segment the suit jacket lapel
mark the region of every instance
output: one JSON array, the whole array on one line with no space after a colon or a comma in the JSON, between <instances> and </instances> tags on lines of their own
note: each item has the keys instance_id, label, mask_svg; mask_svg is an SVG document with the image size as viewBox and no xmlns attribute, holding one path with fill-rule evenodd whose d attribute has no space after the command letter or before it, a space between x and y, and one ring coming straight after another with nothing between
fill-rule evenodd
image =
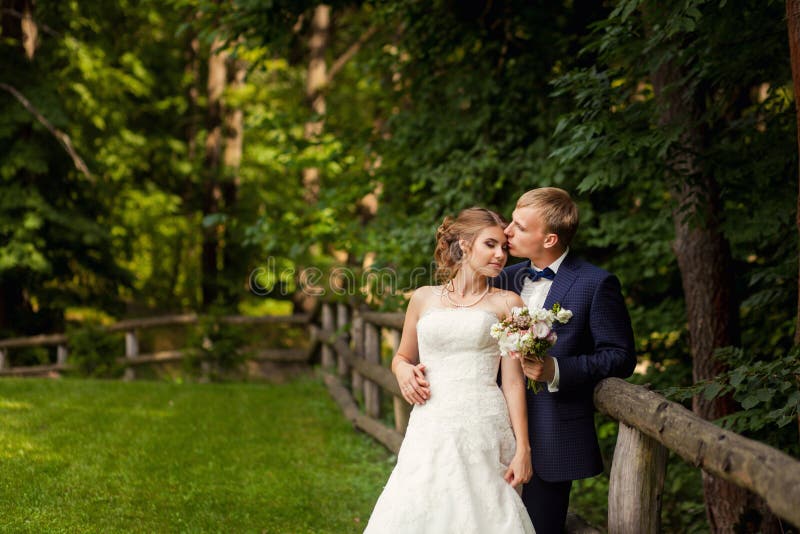
<instances>
[{"instance_id":1,"label":"suit jacket lapel","mask_svg":"<svg viewBox=\"0 0 800 534\"><path fill-rule=\"evenodd\" d=\"M562 302L565 295L578 277L578 271L572 256L568 254L559 268L548 293L544 304L544 308L549 310L555 302Z\"/></svg>"}]
</instances>

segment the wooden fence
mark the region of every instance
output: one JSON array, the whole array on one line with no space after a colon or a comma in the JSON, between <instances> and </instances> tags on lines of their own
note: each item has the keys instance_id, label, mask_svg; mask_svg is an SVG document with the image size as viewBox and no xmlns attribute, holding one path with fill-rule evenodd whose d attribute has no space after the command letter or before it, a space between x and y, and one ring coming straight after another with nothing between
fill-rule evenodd
<instances>
[{"instance_id":1,"label":"wooden fence","mask_svg":"<svg viewBox=\"0 0 800 534\"><path fill-rule=\"evenodd\" d=\"M43 376L64 371L68 371L71 367L68 360L68 336L64 334L52 334L0 340L0 376ZM126 320L115 323L104 328L107 332L124 332L124 356L117 358L117 363L125 367L125 379L135 378L135 367L146 364L156 364L180 361L187 356L187 349L163 351L143 354L139 352L139 331L151 328L175 326L188 326L196 324L200 318L196 313ZM56 346L56 362L50 364L31 366L11 366L10 351L17 348ZM252 360L285 363L308 363L316 348L313 344L307 349L260 349L251 356ZM306 327L313 314L302 315L270 316L255 317L234 315L221 317L219 321L230 324L291 324ZM123 354L122 346L119 353Z\"/></svg>"},{"instance_id":2,"label":"wooden fence","mask_svg":"<svg viewBox=\"0 0 800 534\"><path fill-rule=\"evenodd\" d=\"M762 497L775 514L800 528L800 461L765 445L720 428L698 417L684 407L642 387L614 378L601 381L594 390L594 402L598 410L619 421L620 425L610 476L608 530L612 534L660 532L660 511L668 450L672 451L697 468L747 489ZM255 354L254 359L282 362L310 363L318 350L326 386L346 417L358 428L374 437L395 453L400 449L411 408L402 397L394 375L383 363L383 353L390 357L398 346L404 317L403 313L379 313L345 304L323 303L314 313L303 315L255 317L229 316L220 319L224 322L239 324L292 324L308 329L311 343L307 349L265 349ZM32 376L69 369L67 336L59 334L0 340L0 376ZM183 350L140 354L137 332L146 328L196 324L198 315L189 314L123 321L107 327L109 331L125 332L125 351L119 362L127 367L126 378L133 378L133 367L143 364L176 361L186 356ZM8 367L8 352L16 347L57 346L57 360L54 364L31 367ZM597 532L573 515L568 518L567 531L573 533ZM392 413L384 413L390 404Z\"/></svg>"}]
</instances>

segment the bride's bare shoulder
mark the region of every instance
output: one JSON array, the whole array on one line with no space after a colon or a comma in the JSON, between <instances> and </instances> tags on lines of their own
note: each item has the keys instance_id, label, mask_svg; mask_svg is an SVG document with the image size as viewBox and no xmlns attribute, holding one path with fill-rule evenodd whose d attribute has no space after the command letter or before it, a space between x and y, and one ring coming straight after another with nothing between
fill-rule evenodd
<instances>
[{"instance_id":1,"label":"bride's bare shoulder","mask_svg":"<svg viewBox=\"0 0 800 534\"><path fill-rule=\"evenodd\" d=\"M514 307L520 307L524 306L524 303L519 295L512 291L494 288L491 294L494 302L503 308L506 312Z\"/></svg>"},{"instance_id":2,"label":"bride's bare shoulder","mask_svg":"<svg viewBox=\"0 0 800 534\"><path fill-rule=\"evenodd\" d=\"M408 307L413 306L418 309L427 307L427 305L435 299L438 299L441 295L442 286L422 286L416 289L415 289L411 296Z\"/></svg>"}]
</instances>

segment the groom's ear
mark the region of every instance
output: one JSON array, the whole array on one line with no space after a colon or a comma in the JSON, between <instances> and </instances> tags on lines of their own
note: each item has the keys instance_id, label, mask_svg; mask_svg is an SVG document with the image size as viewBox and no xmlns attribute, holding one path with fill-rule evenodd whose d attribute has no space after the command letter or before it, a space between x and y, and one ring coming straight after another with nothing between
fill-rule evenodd
<instances>
[{"instance_id":1,"label":"groom's ear","mask_svg":"<svg viewBox=\"0 0 800 534\"><path fill-rule=\"evenodd\" d=\"M552 248L558 245L559 241L558 235L553 233L551 233L546 235L546 237L544 241L544 247L547 248Z\"/></svg>"}]
</instances>

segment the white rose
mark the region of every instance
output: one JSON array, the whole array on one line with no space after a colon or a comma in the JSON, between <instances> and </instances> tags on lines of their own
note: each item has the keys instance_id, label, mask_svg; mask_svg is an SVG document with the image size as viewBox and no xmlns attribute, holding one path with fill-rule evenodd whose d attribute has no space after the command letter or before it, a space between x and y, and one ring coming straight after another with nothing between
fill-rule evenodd
<instances>
[{"instance_id":1,"label":"white rose","mask_svg":"<svg viewBox=\"0 0 800 534\"><path fill-rule=\"evenodd\" d=\"M496 323L491 326L490 333L491 336L496 339L500 339L500 337L504 334L504 330L501 324L500 323Z\"/></svg>"},{"instance_id":2,"label":"white rose","mask_svg":"<svg viewBox=\"0 0 800 534\"><path fill-rule=\"evenodd\" d=\"M555 318L555 317L550 310L540 309L536 311L534 318L536 322L545 322L550 328Z\"/></svg>"},{"instance_id":3,"label":"white rose","mask_svg":"<svg viewBox=\"0 0 800 534\"><path fill-rule=\"evenodd\" d=\"M511 333L504 336L498 340L501 352L505 354L510 352L519 350L520 336L518 333Z\"/></svg>"},{"instance_id":4,"label":"white rose","mask_svg":"<svg viewBox=\"0 0 800 534\"><path fill-rule=\"evenodd\" d=\"M567 322L572 318L573 314L570 310L565 309L561 308L563 309L559 310L556 316L556 320L561 323L565 323Z\"/></svg>"}]
</instances>

